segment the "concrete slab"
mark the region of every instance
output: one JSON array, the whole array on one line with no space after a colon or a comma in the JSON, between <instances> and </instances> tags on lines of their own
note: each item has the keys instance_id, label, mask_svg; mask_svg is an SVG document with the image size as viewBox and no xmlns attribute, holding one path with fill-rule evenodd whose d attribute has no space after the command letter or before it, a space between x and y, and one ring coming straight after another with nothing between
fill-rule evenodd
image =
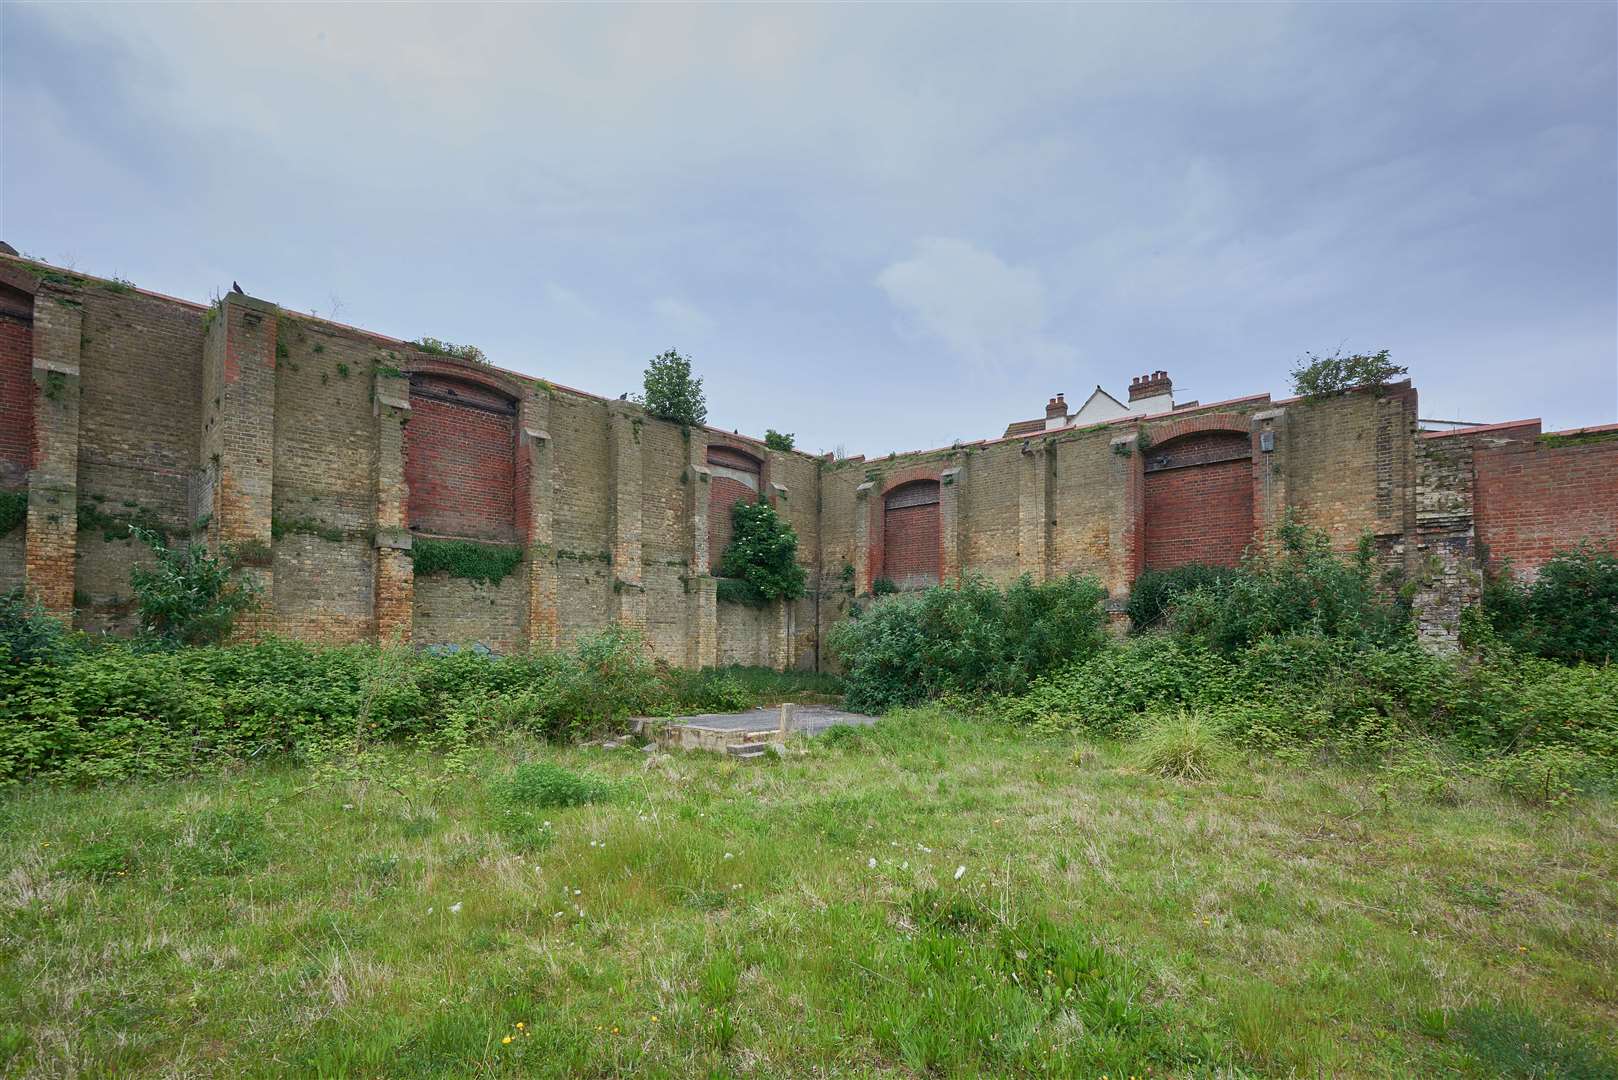
<instances>
[{"instance_id":1,"label":"concrete slab","mask_svg":"<svg viewBox=\"0 0 1618 1080\"><path fill-rule=\"evenodd\" d=\"M737 713L707 714L669 718L638 718L632 721L632 730L649 736L662 746L725 752L731 749L780 741L781 706L769 706ZM877 718L822 706L793 706L790 733L814 736L836 725L870 725Z\"/></svg>"}]
</instances>

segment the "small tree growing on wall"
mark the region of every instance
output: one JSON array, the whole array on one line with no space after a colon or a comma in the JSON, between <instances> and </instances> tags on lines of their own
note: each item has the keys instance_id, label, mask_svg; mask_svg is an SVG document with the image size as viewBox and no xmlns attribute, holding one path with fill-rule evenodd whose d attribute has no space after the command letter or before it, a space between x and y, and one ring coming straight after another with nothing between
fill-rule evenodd
<instances>
[{"instance_id":1,"label":"small tree growing on wall","mask_svg":"<svg viewBox=\"0 0 1618 1080\"><path fill-rule=\"evenodd\" d=\"M772 428L766 431L764 442L768 448L780 451L789 451L794 449L795 443L794 433L781 433Z\"/></svg>"},{"instance_id":2,"label":"small tree growing on wall","mask_svg":"<svg viewBox=\"0 0 1618 1080\"><path fill-rule=\"evenodd\" d=\"M726 590L728 598L760 606L772 601L797 599L805 595L806 571L796 560L798 540L794 529L768 503L739 501L732 506L733 533L731 542L721 557L720 572L724 577L738 580L738 587Z\"/></svg>"},{"instance_id":3,"label":"small tree growing on wall","mask_svg":"<svg viewBox=\"0 0 1618 1080\"><path fill-rule=\"evenodd\" d=\"M1294 394L1313 399L1330 397L1360 386L1381 386L1408 372L1408 368L1391 363L1387 348L1376 353L1343 356L1340 350L1329 355L1305 354L1291 373Z\"/></svg>"},{"instance_id":4,"label":"small tree growing on wall","mask_svg":"<svg viewBox=\"0 0 1618 1080\"><path fill-rule=\"evenodd\" d=\"M654 358L646 370L644 380L644 394L634 397L653 415L689 427L703 424L707 418L706 403L701 379L692 376L690 361L672 348Z\"/></svg>"}]
</instances>

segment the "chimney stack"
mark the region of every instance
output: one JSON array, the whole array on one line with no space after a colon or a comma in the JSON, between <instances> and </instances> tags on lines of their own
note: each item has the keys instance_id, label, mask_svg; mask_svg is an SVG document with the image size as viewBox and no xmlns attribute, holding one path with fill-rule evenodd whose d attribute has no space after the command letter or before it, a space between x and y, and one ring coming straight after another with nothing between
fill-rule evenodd
<instances>
[{"instance_id":1,"label":"chimney stack","mask_svg":"<svg viewBox=\"0 0 1618 1080\"><path fill-rule=\"evenodd\" d=\"M1048 401L1046 409L1046 416L1047 420L1054 418L1066 418L1067 408L1063 392L1059 393Z\"/></svg>"},{"instance_id":2,"label":"chimney stack","mask_svg":"<svg viewBox=\"0 0 1618 1080\"><path fill-rule=\"evenodd\" d=\"M1160 370L1133 378L1130 385L1129 400L1133 403L1140 400L1165 396L1172 396L1172 382L1165 371Z\"/></svg>"}]
</instances>

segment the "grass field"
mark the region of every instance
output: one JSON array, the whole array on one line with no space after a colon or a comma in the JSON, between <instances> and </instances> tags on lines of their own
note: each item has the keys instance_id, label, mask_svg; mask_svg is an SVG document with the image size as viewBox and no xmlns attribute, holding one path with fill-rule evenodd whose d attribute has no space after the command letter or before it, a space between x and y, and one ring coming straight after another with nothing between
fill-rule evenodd
<instances>
[{"instance_id":1,"label":"grass field","mask_svg":"<svg viewBox=\"0 0 1618 1080\"><path fill-rule=\"evenodd\" d=\"M1125 746L1026 739L931 710L893 717L863 734L844 729L788 759L744 767L714 756L555 748L518 738L477 749L460 775L428 755L385 753L362 780L341 769L263 764L192 780L76 791L25 786L0 800L0 1073L24 1076L907 1076L914 1075L1615 1077L1618 1057L1618 807L1588 798L1554 811L1520 806L1479 781L1438 803L1373 773L1314 763L1236 760L1208 781L1168 780L1136 769ZM579 784L536 763L552 762L603 782Z\"/></svg>"}]
</instances>

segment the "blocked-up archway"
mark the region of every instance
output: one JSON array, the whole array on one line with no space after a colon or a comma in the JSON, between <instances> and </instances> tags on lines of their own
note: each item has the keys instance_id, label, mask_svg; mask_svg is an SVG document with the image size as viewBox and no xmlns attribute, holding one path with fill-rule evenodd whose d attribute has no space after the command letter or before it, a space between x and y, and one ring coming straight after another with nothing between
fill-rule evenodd
<instances>
[{"instance_id":1,"label":"blocked-up archway","mask_svg":"<svg viewBox=\"0 0 1618 1080\"><path fill-rule=\"evenodd\" d=\"M506 541L517 539L515 468L517 402L494 388L449 375L417 372L410 377L411 417L404 431L405 471L410 496L408 521L413 529L432 534Z\"/></svg>"},{"instance_id":2,"label":"blocked-up archway","mask_svg":"<svg viewBox=\"0 0 1618 1080\"><path fill-rule=\"evenodd\" d=\"M1237 566L1253 537L1253 483L1250 436L1244 431L1204 431L1181 436L1153 447L1145 453L1145 568L1162 570L1192 563Z\"/></svg>"},{"instance_id":3,"label":"blocked-up archway","mask_svg":"<svg viewBox=\"0 0 1618 1080\"><path fill-rule=\"evenodd\" d=\"M936 480L924 479L901 485L888 492L884 498L882 550L883 560L882 575L901 588L913 588L937 584L940 579L940 483Z\"/></svg>"},{"instance_id":4,"label":"blocked-up archway","mask_svg":"<svg viewBox=\"0 0 1618 1080\"><path fill-rule=\"evenodd\" d=\"M762 484L762 462L757 458L733 447L722 445L709 445L707 452L707 461L710 471L709 496L709 526L710 566L717 574L721 559L733 536L732 508L738 501L757 502Z\"/></svg>"}]
</instances>

